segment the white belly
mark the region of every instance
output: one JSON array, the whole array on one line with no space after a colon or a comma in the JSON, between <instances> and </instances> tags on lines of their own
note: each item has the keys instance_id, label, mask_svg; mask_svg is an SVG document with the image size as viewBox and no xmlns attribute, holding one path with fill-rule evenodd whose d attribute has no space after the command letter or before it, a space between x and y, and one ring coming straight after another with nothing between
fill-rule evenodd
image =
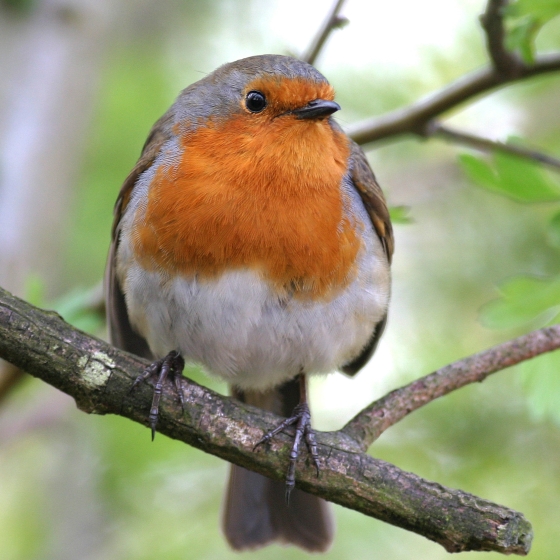
<instances>
[{"instance_id":1,"label":"white belly","mask_svg":"<svg viewBox=\"0 0 560 560\"><path fill-rule=\"evenodd\" d=\"M363 246L357 258L356 277L343 291L328 301L307 301L300 299L280 299L271 286L255 271L246 269L229 271L212 280L182 277L166 278L159 272L147 272L133 259L130 239L125 236L120 239L117 273L124 290L131 324L144 336L155 356L162 357L172 350L178 350L186 360L202 364L212 374L217 375L242 388L263 389L279 384L303 371L308 374L333 372L356 357L369 341L375 326L386 314L390 289L389 267L379 239L370 226L364 228ZM363 223L368 223L369 219L356 192L350 194L353 209Z\"/></svg>"}]
</instances>

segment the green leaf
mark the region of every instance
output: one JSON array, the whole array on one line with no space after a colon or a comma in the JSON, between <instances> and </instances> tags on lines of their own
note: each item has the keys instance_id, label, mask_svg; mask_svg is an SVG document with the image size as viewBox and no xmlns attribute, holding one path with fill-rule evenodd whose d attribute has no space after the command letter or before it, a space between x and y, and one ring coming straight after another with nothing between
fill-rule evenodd
<instances>
[{"instance_id":1,"label":"green leaf","mask_svg":"<svg viewBox=\"0 0 560 560\"><path fill-rule=\"evenodd\" d=\"M103 318L96 310L92 309L91 303L92 297L92 289L76 288L56 300L51 306L55 310L69 323L81 330L90 333L94 333L100 329L104 322Z\"/></svg>"},{"instance_id":2,"label":"green leaf","mask_svg":"<svg viewBox=\"0 0 560 560\"><path fill-rule=\"evenodd\" d=\"M390 218L393 223L397 224L409 224L414 222L414 221L410 214L410 207L406 206L393 206L389 208Z\"/></svg>"},{"instance_id":3,"label":"green leaf","mask_svg":"<svg viewBox=\"0 0 560 560\"><path fill-rule=\"evenodd\" d=\"M534 62L535 46L535 38L543 26L549 21L560 14L560 0L517 0L509 5L505 10L506 42L506 49L518 52L526 63L530 64Z\"/></svg>"},{"instance_id":4,"label":"green leaf","mask_svg":"<svg viewBox=\"0 0 560 560\"><path fill-rule=\"evenodd\" d=\"M508 280L500 286L501 297L486 304L480 309L480 319L483 325L496 329L519 327L540 318L543 324L555 320L560 310L560 276L547 279L525 276L520 276Z\"/></svg>"},{"instance_id":5,"label":"green leaf","mask_svg":"<svg viewBox=\"0 0 560 560\"><path fill-rule=\"evenodd\" d=\"M525 63L532 64L535 58L535 41L536 37L542 25L533 17L527 16L512 24L506 36L505 45L508 50L513 52L518 51Z\"/></svg>"},{"instance_id":6,"label":"green leaf","mask_svg":"<svg viewBox=\"0 0 560 560\"><path fill-rule=\"evenodd\" d=\"M556 16L560 14L560 0L518 0L511 3L506 13L509 15L516 17L520 17L530 15L544 23Z\"/></svg>"},{"instance_id":7,"label":"green leaf","mask_svg":"<svg viewBox=\"0 0 560 560\"><path fill-rule=\"evenodd\" d=\"M26 280L24 292L26 300L33 305L47 309L53 309L63 317L66 321L82 331L94 334L103 326L105 320L100 312L92 308L92 300L98 298L92 289L77 288L61 296L54 301L46 301L45 296L45 283L39 276L31 274Z\"/></svg>"},{"instance_id":8,"label":"green leaf","mask_svg":"<svg viewBox=\"0 0 560 560\"><path fill-rule=\"evenodd\" d=\"M458 160L466 175L474 182L480 186L493 190L498 182L498 178L492 167L483 159L470 154L460 154Z\"/></svg>"},{"instance_id":9,"label":"green leaf","mask_svg":"<svg viewBox=\"0 0 560 560\"><path fill-rule=\"evenodd\" d=\"M501 152L496 152L489 161L485 158L467 154L459 155L459 162L464 172L474 183L487 189L511 197L517 201L526 203L560 201L560 186L551 179L542 169L539 163Z\"/></svg>"}]
</instances>

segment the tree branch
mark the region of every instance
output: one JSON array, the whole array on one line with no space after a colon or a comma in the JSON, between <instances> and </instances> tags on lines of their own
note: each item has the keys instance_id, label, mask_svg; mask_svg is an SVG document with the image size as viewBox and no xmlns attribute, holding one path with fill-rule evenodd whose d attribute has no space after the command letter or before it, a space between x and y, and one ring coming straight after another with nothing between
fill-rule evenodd
<instances>
[{"instance_id":1,"label":"tree branch","mask_svg":"<svg viewBox=\"0 0 560 560\"><path fill-rule=\"evenodd\" d=\"M331 33L336 29L342 27L348 23L347 19L339 15L345 0L337 0L333 5L329 13L305 54L300 59L310 64L314 64L319 54Z\"/></svg>"},{"instance_id":2,"label":"tree branch","mask_svg":"<svg viewBox=\"0 0 560 560\"><path fill-rule=\"evenodd\" d=\"M363 445L342 432L317 433L318 450L322 469L318 479L302 458L298 468L296 485L305 491L422 535L440 544L451 552L471 550L495 550L503 553L528 554L532 537L532 528L522 514L458 490L453 490L403 471L392 465L363 453ZM136 376L148 363L72 328L55 313L42 311L0 289L0 356L72 396L81 410L99 414L114 413L146 425L153 390L146 382L130 395L130 388ZM183 377L181 385L186 404L184 413L172 391L162 397L158 427L160 432L224 459L278 480L284 479L291 438L282 433L262 451L254 452L253 447L262 435L278 423L279 418L272 414L219 395Z\"/></svg>"},{"instance_id":3,"label":"tree branch","mask_svg":"<svg viewBox=\"0 0 560 560\"><path fill-rule=\"evenodd\" d=\"M553 167L556 171L560 171L560 159L554 157L544 153L513 144L496 141L463 132L457 130L443 125L437 121L432 121L426 133L427 137L437 137L447 141L465 145L486 152L503 152L534 161Z\"/></svg>"},{"instance_id":4,"label":"tree branch","mask_svg":"<svg viewBox=\"0 0 560 560\"><path fill-rule=\"evenodd\" d=\"M486 33L487 47L495 69L497 73L503 76L516 78L523 69L524 64L521 58L514 53L507 50L505 46L505 40L506 34L503 22L504 9L509 5L509 0L489 0L485 12L480 18L481 23Z\"/></svg>"},{"instance_id":5,"label":"tree branch","mask_svg":"<svg viewBox=\"0 0 560 560\"><path fill-rule=\"evenodd\" d=\"M360 145L396 137L405 134L414 134L420 136L426 136L429 132L430 121L439 116L482 94L496 89L504 85L547 73L560 71L560 53L539 56L531 66L524 65L516 77L501 75L492 67L488 67L467 75L432 95L409 106L375 118L365 120L348 128L347 133Z\"/></svg>"},{"instance_id":6,"label":"tree branch","mask_svg":"<svg viewBox=\"0 0 560 560\"><path fill-rule=\"evenodd\" d=\"M544 353L560 349L560 324L535 331L449 365L392 392L367 407L346 424L342 431L356 441L360 442L362 450L366 450L385 430L412 412L440 397L471 383L482 381L491 374Z\"/></svg>"}]
</instances>

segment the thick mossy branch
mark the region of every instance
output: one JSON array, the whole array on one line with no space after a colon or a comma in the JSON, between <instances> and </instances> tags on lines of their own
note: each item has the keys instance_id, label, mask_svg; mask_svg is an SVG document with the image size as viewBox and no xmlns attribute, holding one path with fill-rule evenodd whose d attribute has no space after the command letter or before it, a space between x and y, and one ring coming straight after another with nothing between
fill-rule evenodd
<instances>
[{"instance_id":1,"label":"thick mossy branch","mask_svg":"<svg viewBox=\"0 0 560 560\"><path fill-rule=\"evenodd\" d=\"M313 469L302 459L299 464L296 485L304 490L365 514L420 534L442 545L450 552L473 550L493 550L508 554L528 554L532 537L532 528L522 514L466 493L430 482L362 452L362 444L343 432L317 433L318 450L321 464L321 476L317 478ZM100 414L115 413L146 425L152 394L150 384L143 384L130 395L129 390L136 375L146 366L146 362L72 328L55 313L42 311L0 289L0 357L72 396L83 411ZM162 399L158 431L219 457L278 480L284 479L291 439L289 434L281 434L264 448L253 451L255 443L281 420L274 415L219 395L185 378L182 383L186 404L184 413L173 391L168 391Z\"/></svg>"}]
</instances>

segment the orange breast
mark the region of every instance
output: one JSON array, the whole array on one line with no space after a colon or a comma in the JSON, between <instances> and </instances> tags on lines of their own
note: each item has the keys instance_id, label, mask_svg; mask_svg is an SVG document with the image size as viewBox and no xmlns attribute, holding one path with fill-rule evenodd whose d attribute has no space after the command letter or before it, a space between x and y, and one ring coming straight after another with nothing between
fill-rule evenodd
<instances>
[{"instance_id":1,"label":"orange breast","mask_svg":"<svg viewBox=\"0 0 560 560\"><path fill-rule=\"evenodd\" d=\"M179 166L160 165L151 188L145 213L137 212L134 248L136 256L147 269L162 269L188 276L196 274L199 279L212 278L226 270L248 268L258 271L279 290L288 290L303 298L321 298L331 296L347 285L354 277L355 259L360 247L359 227L343 215L343 194L340 189L349 151L347 139L343 134L333 131L326 121L297 120L289 115L261 122L242 114L226 122L199 128L183 137L184 150Z\"/></svg>"}]
</instances>

